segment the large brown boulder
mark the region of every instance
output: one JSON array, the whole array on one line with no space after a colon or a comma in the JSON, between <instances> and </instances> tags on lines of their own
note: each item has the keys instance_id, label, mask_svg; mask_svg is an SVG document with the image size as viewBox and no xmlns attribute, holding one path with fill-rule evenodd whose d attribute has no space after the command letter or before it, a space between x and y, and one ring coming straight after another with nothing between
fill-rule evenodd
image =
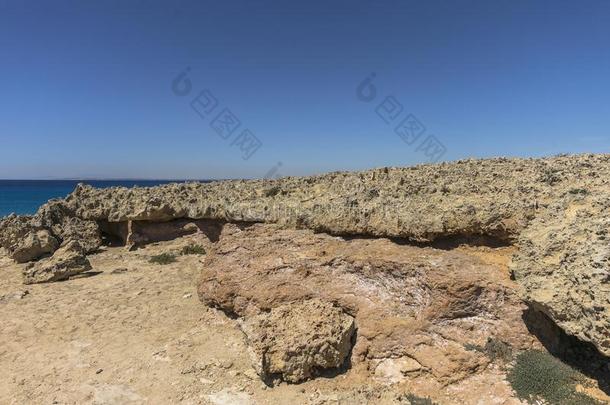
<instances>
[{"instance_id":1,"label":"large brown boulder","mask_svg":"<svg viewBox=\"0 0 610 405\"><path fill-rule=\"evenodd\" d=\"M288 345L303 349L310 357L323 347L316 343L331 338L335 341L348 336L349 322L343 318L326 325L326 315L312 310L307 313L302 303L319 302L354 317L358 336L350 359L353 365L361 365L372 370L385 359L413 365L415 361L424 372L444 384L460 380L485 367L489 360L479 352L466 350L465 345L484 345L489 337L497 337L518 348L530 347L531 339L521 319L522 307L506 268L499 268L471 255L460 252L401 245L386 239L345 239L305 230L285 230L273 225L234 226L226 225L219 241L206 258L198 287L199 297L204 303L241 319L256 356L255 366L263 376L274 374L289 381L299 381L310 376L293 365L306 364L296 354L286 355ZM306 329L317 322L321 332L318 340L311 338L312 331L299 334L290 331L291 325L300 324ZM263 353L272 348L272 365L261 366L267 359ZM335 365L341 356L335 356Z\"/></svg>"}]
</instances>

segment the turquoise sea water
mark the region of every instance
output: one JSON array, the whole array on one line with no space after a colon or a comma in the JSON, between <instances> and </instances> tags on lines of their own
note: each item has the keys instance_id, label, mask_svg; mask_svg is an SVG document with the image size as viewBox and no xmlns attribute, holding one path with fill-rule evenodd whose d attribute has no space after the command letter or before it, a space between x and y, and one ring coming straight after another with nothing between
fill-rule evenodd
<instances>
[{"instance_id":1,"label":"turquoise sea water","mask_svg":"<svg viewBox=\"0 0 610 405\"><path fill-rule=\"evenodd\" d=\"M140 186L147 187L170 183L175 181L143 180L95 180L89 181L77 180L0 180L0 218L12 213L21 214L34 214L41 205L53 198L63 198L73 191L78 183L83 183L102 188L118 186L129 187Z\"/></svg>"}]
</instances>

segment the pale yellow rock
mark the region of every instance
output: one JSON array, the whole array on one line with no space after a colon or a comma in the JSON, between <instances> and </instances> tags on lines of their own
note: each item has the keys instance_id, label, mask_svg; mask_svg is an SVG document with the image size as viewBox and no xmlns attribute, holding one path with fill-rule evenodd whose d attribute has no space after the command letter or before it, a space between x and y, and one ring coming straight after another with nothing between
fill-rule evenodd
<instances>
[{"instance_id":1,"label":"pale yellow rock","mask_svg":"<svg viewBox=\"0 0 610 405\"><path fill-rule=\"evenodd\" d=\"M52 257L30 264L23 270L24 280L24 284L30 284L65 280L77 274L91 270L91 264L84 254L82 247L75 241L70 241L55 252Z\"/></svg>"},{"instance_id":2,"label":"pale yellow rock","mask_svg":"<svg viewBox=\"0 0 610 405\"><path fill-rule=\"evenodd\" d=\"M242 327L247 337L254 368L262 379L271 383L275 379L296 383L308 379L325 370L339 369L344 365L352 346L352 338L355 331L355 323L353 318L331 304L316 299L297 303L281 305L268 312L247 318Z\"/></svg>"},{"instance_id":3,"label":"pale yellow rock","mask_svg":"<svg viewBox=\"0 0 610 405\"><path fill-rule=\"evenodd\" d=\"M12 258L19 263L25 263L37 259L46 254L52 254L59 246L57 239L53 237L49 231L43 228L42 230L29 232L16 247L12 254Z\"/></svg>"}]
</instances>

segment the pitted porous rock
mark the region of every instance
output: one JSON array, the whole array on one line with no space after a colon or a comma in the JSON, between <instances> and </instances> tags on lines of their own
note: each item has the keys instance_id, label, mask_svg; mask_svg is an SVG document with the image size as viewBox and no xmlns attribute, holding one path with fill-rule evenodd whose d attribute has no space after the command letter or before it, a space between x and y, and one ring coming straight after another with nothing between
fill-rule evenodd
<instances>
[{"instance_id":1,"label":"pitted porous rock","mask_svg":"<svg viewBox=\"0 0 610 405\"><path fill-rule=\"evenodd\" d=\"M12 258L19 263L25 263L39 258L46 254L52 254L59 247L59 243L56 238L53 237L49 231L45 229L42 229L38 231L30 231L15 248L12 254Z\"/></svg>"},{"instance_id":2,"label":"pitted porous rock","mask_svg":"<svg viewBox=\"0 0 610 405\"><path fill-rule=\"evenodd\" d=\"M8 250L10 256L17 262L31 261L52 253L63 243L72 240L77 241L86 254L95 251L102 243L99 227L95 221L82 219L76 216L63 200L52 200L42 206L34 216L18 216L12 215L0 220L0 246Z\"/></svg>"},{"instance_id":3,"label":"pitted porous rock","mask_svg":"<svg viewBox=\"0 0 610 405\"><path fill-rule=\"evenodd\" d=\"M568 334L586 342L591 342L603 354L610 357L610 215L610 195L600 195L587 188L580 188L568 193L558 200L544 213L534 220L530 226L522 234L519 242L520 250L513 260L511 267L517 281L521 286L523 298L535 309L543 312Z\"/></svg>"},{"instance_id":4,"label":"pitted porous rock","mask_svg":"<svg viewBox=\"0 0 610 405\"><path fill-rule=\"evenodd\" d=\"M518 249L512 267L527 303L541 310L568 333L594 344L603 354L610 354L610 338L606 278L610 265L605 259L606 202L610 197L610 155L577 155L535 159L473 159L403 168L384 168L351 173L340 172L308 177L288 177L275 180L249 180L172 184L151 188L115 188L101 189L80 185L66 199L50 201L33 216L10 216L0 221L0 245L13 255L25 237L46 229L59 243L77 239L86 252L93 252L101 243L99 223L120 224L124 229L132 221L154 222L187 219L191 220L208 219L223 222L247 222L274 223L285 229L309 229L336 235L360 235L401 238L414 242L431 242L450 237L489 237L515 244ZM580 207L574 203L579 197L587 207ZM45 256L51 245L37 253ZM35 261L34 249L26 258Z\"/></svg>"},{"instance_id":5,"label":"pitted porous rock","mask_svg":"<svg viewBox=\"0 0 610 405\"><path fill-rule=\"evenodd\" d=\"M329 303L318 300L310 300L305 302L281 305L271 310L249 318L241 326L247 337L250 353L254 367L263 380L271 382L274 378L294 383L300 382L313 377L316 373L341 368L350 353L355 327L354 319Z\"/></svg>"},{"instance_id":6,"label":"pitted porous rock","mask_svg":"<svg viewBox=\"0 0 610 405\"><path fill-rule=\"evenodd\" d=\"M91 265L79 243L75 241L69 241L57 250L52 257L28 264L23 271L24 279L24 284L29 284L60 281L65 280L75 275L91 270Z\"/></svg>"}]
</instances>

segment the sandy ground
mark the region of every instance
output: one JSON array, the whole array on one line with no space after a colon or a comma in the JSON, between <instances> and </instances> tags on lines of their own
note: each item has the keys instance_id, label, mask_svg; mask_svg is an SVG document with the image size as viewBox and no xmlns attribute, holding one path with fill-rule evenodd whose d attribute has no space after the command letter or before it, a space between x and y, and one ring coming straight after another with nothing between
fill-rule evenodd
<instances>
[{"instance_id":1,"label":"sandy ground","mask_svg":"<svg viewBox=\"0 0 610 405\"><path fill-rule=\"evenodd\" d=\"M363 377L368 374L353 370L333 378L321 378L298 385L283 384L272 389L264 385L251 367L244 338L235 320L201 304L195 293L196 281L203 255L179 256L177 263L156 266L147 262L152 255L164 252L177 252L197 237L193 236L169 242L158 243L133 252L120 248L110 248L89 257L94 269L93 275L72 279L65 282L26 286L22 284L20 267L6 257L0 258L0 404L301 404L408 403L400 400L400 393L407 392L407 387L388 386ZM499 370L492 369L436 394L442 404L515 404L508 387ZM416 387L421 392L434 394L438 387Z\"/></svg>"}]
</instances>

